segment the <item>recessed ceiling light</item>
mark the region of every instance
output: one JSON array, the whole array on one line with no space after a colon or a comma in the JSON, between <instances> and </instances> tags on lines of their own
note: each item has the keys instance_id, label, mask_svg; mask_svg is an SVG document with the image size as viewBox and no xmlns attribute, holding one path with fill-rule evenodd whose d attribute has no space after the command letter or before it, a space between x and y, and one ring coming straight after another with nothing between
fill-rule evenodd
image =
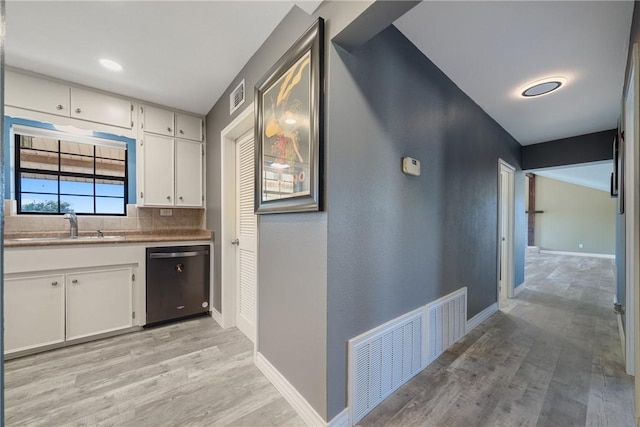
<instances>
[{"instance_id":1,"label":"recessed ceiling light","mask_svg":"<svg viewBox=\"0 0 640 427\"><path fill-rule=\"evenodd\" d=\"M548 94L558 89L566 83L566 79L559 77L555 77L549 78L543 80L539 80L531 83L526 86L521 90L520 95L523 97L535 97L543 95Z\"/></svg>"},{"instance_id":2,"label":"recessed ceiling light","mask_svg":"<svg viewBox=\"0 0 640 427\"><path fill-rule=\"evenodd\" d=\"M112 71L121 71L123 70L123 66L117 62L113 60L104 58L102 58L98 60L102 66Z\"/></svg>"}]
</instances>

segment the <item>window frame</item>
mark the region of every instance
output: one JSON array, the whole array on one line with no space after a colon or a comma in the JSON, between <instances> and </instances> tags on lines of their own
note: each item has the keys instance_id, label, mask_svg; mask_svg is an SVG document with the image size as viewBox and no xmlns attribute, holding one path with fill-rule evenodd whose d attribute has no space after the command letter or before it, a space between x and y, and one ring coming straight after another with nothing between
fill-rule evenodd
<instances>
[{"instance_id":1,"label":"window frame","mask_svg":"<svg viewBox=\"0 0 640 427\"><path fill-rule=\"evenodd\" d=\"M61 196L79 196L72 194L62 193L60 187L61 177L87 178L93 180L93 196L83 196L93 198L93 212L76 212L77 215L88 216L126 216L129 192L129 170L128 166L129 154L127 144L122 145L106 140L102 143L102 138L86 137L86 138L54 131L44 131L35 128L33 133L20 126L20 130L14 129L13 135L15 171L14 172L15 194L18 215L61 215L65 213L60 210ZM57 184L57 194L28 192L34 194L47 194L53 196L57 196L58 208L57 212L34 212L22 210L22 196L21 183L22 173L31 173L55 177ZM50 138L57 141L57 151L58 159L57 170L22 168L20 160L21 146L21 136L34 136ZM93 165L93 174L61 171L61 151L62 141L86 144L93 147L92 161ZM124 177L96 174L97 162L96 149L97 145L112 146L116 145L124 151ZM96 180L105 180L123 182L123 197L107 196L97 196L96 191ZM96 212L98 197L117 199L123 199L123 213L104 213Z\"/></svg>"}]
</instances>

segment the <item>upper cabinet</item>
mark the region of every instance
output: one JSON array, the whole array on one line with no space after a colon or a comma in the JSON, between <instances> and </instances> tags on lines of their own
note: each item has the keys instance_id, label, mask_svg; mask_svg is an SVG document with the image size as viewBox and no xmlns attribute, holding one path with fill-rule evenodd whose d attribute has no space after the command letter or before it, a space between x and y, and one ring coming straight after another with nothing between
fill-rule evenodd
<instances>
[{"instance_id":1,"label":"upper cabinet","mask_svg":"<svg viewBox=\"0 0 640 427\"><path fill-rule=\"evenodd\" d=\"M71 87L71 117L83 120L108 124L119 127L128 128L132 128L132 115L133 109L130 101L78 88Z\"/></svg>"},{"instance_id":2,"label":"upper cabinet","mask_svg":"<svg viewBox=\"0 0 640 427\"><path fill-rule=\"evenodd\" d=\"M4 100L6 105L68 117L70 116L70 89L68 86L48 80L41 79L17 73L7 70L5 73L5 96Z\"/></svg>"},{"instance_id":3,"label":"upper cabinet","mask_svg":"<svg viewBox=\"0 0 640 427\"><path fill-rule=\"evenodd\" d=\"M5 104L14 107L109 125L123 128L132 129L133 104L128 100L52 81L7 70L5 74Z\"/></svg>"},{"instance_id":4,"label":"upper cabinet","mask_svg":"<svg viewBox=\"0 0 640 427\"><path fill-rule=\"evenodd\" d=\"M178 113L163 109L151 106L141 106L141 112L143 119L142 124L142 128L144 132L196 141L203 141L203 120L199 117Z\"/></svg>"}]
</instances>

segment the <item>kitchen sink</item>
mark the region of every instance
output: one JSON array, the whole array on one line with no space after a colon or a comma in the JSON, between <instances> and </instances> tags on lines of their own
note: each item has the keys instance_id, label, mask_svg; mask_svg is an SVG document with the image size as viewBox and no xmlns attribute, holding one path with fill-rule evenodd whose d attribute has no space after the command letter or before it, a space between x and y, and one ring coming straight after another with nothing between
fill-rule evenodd
<instances>
[{"instance_id":1,"label":"kitchen sink","mask_svg":"<svg viewBox=\"0 0 640 427\"><path fill-rule=\"evenodd\" d=\"M75 239L77 240L121 240L125 239L125 236L113 235L111 236L80 236ZM72 238L67 238L70 239Z\"/></svg>"}]
</instances>

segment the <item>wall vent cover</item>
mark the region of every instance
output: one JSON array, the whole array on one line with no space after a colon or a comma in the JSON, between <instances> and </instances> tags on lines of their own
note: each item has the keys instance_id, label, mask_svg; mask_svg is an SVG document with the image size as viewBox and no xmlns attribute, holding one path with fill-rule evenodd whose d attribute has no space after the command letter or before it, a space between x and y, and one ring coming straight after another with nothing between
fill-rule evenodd
<instances>
[{"instance_id":1,"label":"wall vent cover","mask_svg":"<svg viewBox=\"0 0 640 427\"><path fill-rule=\"evenodd\" d=\"M243 79L238 86L234 89L230 95L230 115L234 113L245 101L245 80Z\"/></svg>"},{"instance_id":2,"label":"wall vent cover","mask_svg":"<svg viewBox=\"0 0 640 427\"><path fill-rule=\"evenodd\" d=\"M467 287L459 289L459 290L431 303L426 306L427 334L427 345L428 365L432 362L452 345L465 335L466 331L467 293Z\"/></svg>"},{"instance_id":3,"label":"wall vent cover","mask_svg":"<svg viewBox=\"0 0 640 427\"><path fill-rule=\"evenodd\" d=\"M351 422L353 426L383 400L425 367L424 334L424 309L419 309L392 320L349 341L349 407L351 414Z\"/></svg>"}]
</instances>

